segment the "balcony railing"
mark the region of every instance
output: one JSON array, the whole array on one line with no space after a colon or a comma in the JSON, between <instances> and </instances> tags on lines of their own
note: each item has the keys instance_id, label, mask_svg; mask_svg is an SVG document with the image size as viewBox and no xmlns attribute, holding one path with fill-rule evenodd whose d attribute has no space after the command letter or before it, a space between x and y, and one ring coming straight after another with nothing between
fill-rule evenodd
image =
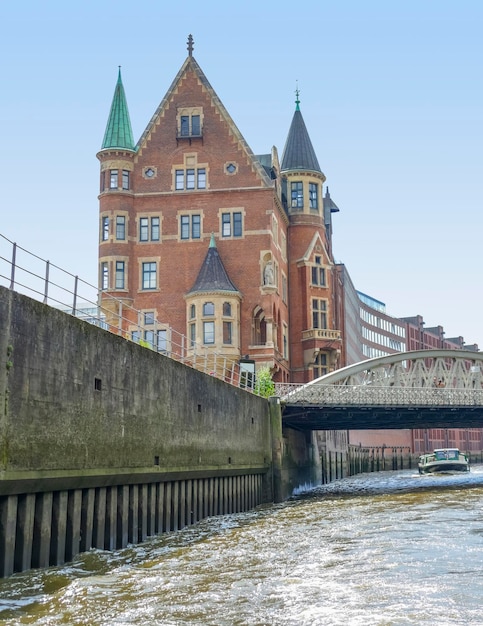
<instances>
[{"instance_id":1,"label":"balcony railing","mask_svg":"<svg viewBox=\"0 0 483 626\"><path fill-rule=\"evenodd\" d=\"M325 329L310 329L302 332L302 340L317 339L321 340L338 341L342 341L341 330Z\"/></svg>"}]
</instances>

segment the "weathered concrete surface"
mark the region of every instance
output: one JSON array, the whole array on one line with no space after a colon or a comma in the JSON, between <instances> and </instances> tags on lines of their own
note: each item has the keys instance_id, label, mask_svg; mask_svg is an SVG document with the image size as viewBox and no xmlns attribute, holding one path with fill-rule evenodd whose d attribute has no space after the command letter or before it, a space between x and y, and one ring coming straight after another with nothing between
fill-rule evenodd
<instances>
[{"instance_id":1,"label":"weathered concrete surface","mask_svg":"<svg viewBox=\"0 0 483 626\"><path fill-rule=\"evenodd\" d=\"M272 459L269 407L267 401L43 304L0 286L0 353L3 357L0 372L0 494L17 493L26 479L30 482L29 491L43 491L47 480L51 489L88 487L93 484L126 484L154 473L209 476L223 470L236 474L249 470L270 471Z\"/></svg>"}]
</instances>

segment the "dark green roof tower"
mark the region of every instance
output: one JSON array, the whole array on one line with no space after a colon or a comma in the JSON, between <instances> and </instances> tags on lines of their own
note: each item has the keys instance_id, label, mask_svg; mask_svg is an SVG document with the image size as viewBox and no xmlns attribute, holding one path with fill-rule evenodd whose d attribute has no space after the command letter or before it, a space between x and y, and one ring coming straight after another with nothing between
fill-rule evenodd
<instances>
[{"instance_id":1,"label":"dark green roof tower","mask_svg":"<svg viewBox=\"0 0 483 626\"><path fill-rule=\"evenodd\" d=\"M127 103L121 77L121 70L119 66L118 78L111 107L110 113L102 145L102 150L115 148L131 150L135 149Z\"/></svg>"}]
</instances>

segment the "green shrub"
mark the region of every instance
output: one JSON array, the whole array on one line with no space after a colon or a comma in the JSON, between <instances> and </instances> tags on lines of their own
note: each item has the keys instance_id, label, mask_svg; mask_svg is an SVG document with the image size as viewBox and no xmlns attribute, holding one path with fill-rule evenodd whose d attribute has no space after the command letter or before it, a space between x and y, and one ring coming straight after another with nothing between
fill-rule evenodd
<instances>
[{"instance_id":1,"label":"green shrub","mask_svg":"<svg viewBox=\"0 0 483 626\"><path fill-rule=\"evenodd\" d=\"M267 398L271 396L275 395L275 385L272 379L272 375L270 371L269 367L265 366L257 370L254 391L257 395Z\"/></svg>"}]
</instances>

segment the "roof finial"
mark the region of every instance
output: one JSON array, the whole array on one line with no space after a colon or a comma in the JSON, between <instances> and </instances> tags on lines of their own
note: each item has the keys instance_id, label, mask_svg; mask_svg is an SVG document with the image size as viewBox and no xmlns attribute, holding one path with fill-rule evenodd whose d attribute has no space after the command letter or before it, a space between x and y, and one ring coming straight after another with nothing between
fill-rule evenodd
<instances>
[{"instance_id":1,"label":"roof finial","mask_svg":"<svg viewBox=\"0 0 483 626\"><path fill-rule=\"evenodd\" d=\"M194 44L193 46L194 42L192 35L190 34L188 37L188 48L189 56L191 57L193 52Z\"/></svg>"},{"instance_id":2,"label":"roof finial","mask_svg":"<svg viewBox=\"0 0 483 626\"><path fill-rule=\"evenodd\" d=\"M296 109L297 111L300 110L299 103L300 105L299 94L300 96L300 91L298 87L298 79L296 82L296 88L295 92L296 96Z\"/></svg>"}]
</instances>

